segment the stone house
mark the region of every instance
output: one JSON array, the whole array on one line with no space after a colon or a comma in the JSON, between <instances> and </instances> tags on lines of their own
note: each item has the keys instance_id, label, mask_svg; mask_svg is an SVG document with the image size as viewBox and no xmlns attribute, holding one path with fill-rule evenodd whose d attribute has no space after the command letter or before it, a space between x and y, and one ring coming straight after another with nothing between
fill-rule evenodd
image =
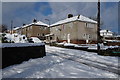
<instances>
[{"instance_id":1,"label":"stone house","mask_svg":"<svg viewBox=\"0 0 120 80\"><path fill-rule=\"evenodd\" d=\"M108 37L113 37L114 35L114 33L112 31L108 30L101 30L100 33L101 36Z\"/></svg>"},{"instance_id":2,"label":"stone house","mask_svg":"<svg viewBox=\"0 0 120 80\"><path fill-rule=\"evenodd\" d=\"M80 15L77 16L71 17L70 17L66 19L59 21L51 25L50 26L50 34L48 35L46 35L48 41L57 42L63 42L65 41L69 43L81 44L92 43L90 44L98 42L97 41L97 22L84 16Z\"/></svg>"},{"instance_id":3,"label":"stone house","mask_svg":"<svg viewBox=\"0 0 120 80\"><path fill-rule=\"evenodd\" d=\"M41 40L45 40L45 35L50 34L50 30L48 26L50 26L40 21L32 21L34 22L26 25L25 24L21 27L13 29L14 31L15 32L20 34L25 35L29 38L30 37L37 37L41 39Z\"/></svg>"}]
</instances>

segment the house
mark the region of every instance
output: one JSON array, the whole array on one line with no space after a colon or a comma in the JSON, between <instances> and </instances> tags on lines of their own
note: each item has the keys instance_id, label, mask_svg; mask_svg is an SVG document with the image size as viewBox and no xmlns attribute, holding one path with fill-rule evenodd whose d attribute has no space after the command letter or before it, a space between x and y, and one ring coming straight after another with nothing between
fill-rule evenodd
<instances>
[{"instance_id":1,"label":"house","mask_svg":"<svg viewBox=\"0 0 120 80\"><path fill-rule=\"evenodd\" d=\"M100 36L104 37L103 38L103 41L107 40L111 40L116 39L114 37L114 33L112 31L108 30L100 30Z\"/></svg>"},{"instance_id":2,"label":"house","mask_svg":"<svg viewBox=\"0 0 120 80\"><path fill-rule=\"evenodd\" d=\"M65 41L69 43L81 44L90 43L96 43L97 41L97 22L82 15L77 15L79 16L72 16L65 19L57 22L55 23L50 25L50 34L46 35L47 41L56 42L63 42Z\"/></svg>"},{"instance_id":3,"label":"house","mask_svg":"<svg viewBox=\"0 0 120 80\"><path fill-rule=\"evenodd\" d=\"M15 27L14 29L13 27L12 33L16 33L21 34L21 30L19 29L22 27Z\"/></svg>"},{"instance_id":4,"label":"house","mask_svg":"<svg viewBox=\"0 0 120 80\"><path fill-rule=\"evenodd\" d=\"M101 36L106 37L113 37L114 35L114 33L112 31L108 30L101 30L100 33Z\"/></svg>"},{"instance_id":5,"label":"house","mask_svg":"<svg viewBox=\"0 0 120 80\"><path fill-rule=\"evenodd\" d=\"M37 37L41 39L41 40L45 40L45 35L50 34L50 30L48 26L50 26L40 21L34 20L33 21L33 22L29 24L25 25L25 24L21 27L13 29L16 30L13 32L19 33L23 35L26 35L28 37Z\"/></svg>"},{"instance_id":6,"label":"house","mask_svg":"<svg viewBox=\"0 0 120 80\"><path fill-rule=\"evenodd\" d=\"M109 30L102 30L101 29L100 34L103 38L103 42L107 44L105 45L113 46L120 45L120 36L119 35L115 35L114 32L113 32Z\"/></svg>"}]
</instances>

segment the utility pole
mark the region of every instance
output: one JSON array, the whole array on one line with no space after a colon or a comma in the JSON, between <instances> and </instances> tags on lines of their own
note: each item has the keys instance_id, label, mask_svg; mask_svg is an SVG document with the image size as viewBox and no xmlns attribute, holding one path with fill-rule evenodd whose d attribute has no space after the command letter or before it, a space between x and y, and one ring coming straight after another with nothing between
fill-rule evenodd
<instances>
[{"instance_id":1,"label":"utility pole","mask_svg":"<svg viewBox=\"0 0 120 80\"><path fill-rule=\"evenodd\" d=\"M97 49L99 54L100 50L100 39L101 41L100 36L100 0L98 0L98 4L96 5L98 5L98 9L97 20L97 28L98 26L97 31Z\"/></svg>"},{"instance_id":2,"label":"utility pole","mask_svg":"<svg viewBox=\"0 0 120 80\"><path fill-rule=\"evenodd\" d=\"M26 27L26 37L29 37L27 35L27 31L28 27Z\"/></svg>"},{"instance_id":3,"label":"utility pole","mask_svg":"<svg viewBox=\"0 0 120 80\"><path fill-rule=\"evenodd\" d=\"M45 19L47 22L48 20L49 26L49 28L48 26L50 32L50 20L49 19ZM50 46L51 44L51 35L48 40L50 41Z\"/></svg>"},{"instance_id":4,"label":"utility pole","mask_svg":"<svg viewBox=\"0 0 120 80\"><path fill-rule=\"evenodd\" d=\"M49 28L50 26L50 20L48 19L44 19L49 22Z\"/></svg>"},{"instance_id":5,"label":"utility pole","mask_svg":"<svg viewBox=\"0 0 120 80\"><path fill-rule=\"evenodd\" d=\"M11 33L10 33L12 37L12 30L13 24L13 20L11 20ZM12 40L10 40L10 43L12 43Z\"/></svg>"},{"instance_id":6,"label":"utility pole","mask_svg":"<svg viewBox=\"0 0 120 80\"><path fill-rule=\"evenodd\" d=\"M12 30L13 24L13 20L11 20L11 33L12 35Z\"/></svg>"}]
</instances>

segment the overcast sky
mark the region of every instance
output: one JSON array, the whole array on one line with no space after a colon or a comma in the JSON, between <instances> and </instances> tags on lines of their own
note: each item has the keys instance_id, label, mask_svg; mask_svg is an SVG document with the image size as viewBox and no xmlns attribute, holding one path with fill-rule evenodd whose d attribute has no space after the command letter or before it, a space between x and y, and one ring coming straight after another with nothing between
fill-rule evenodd
<instances>
[{"instance_id":1,"label":"overcast sky","mask_svg":"<svg viewBox=\"0 0 120 80\"><path fill-rule=\"evenodd\" d=\"M79 14L83 15L87 17L96 17L97 13L97 3L95 2L3 2L2 5L2 20L3 24L5 24L10 27L10 23L12 19L13 21L13 25L14 27L18 27L22 26L23 23L27 24L31 23L34 18L36 18L36 19L46 23L48 24L48 22L44 20L47 19L49 19L51 24L52 23L59 21L59 20L67 18L67 15L70 13L74 15L75 16ZM102 2L101 5L101 17L103 24L101 27L103 29L107 29L118 33L118 3L116 2Z\"/></svg>"}]
</instances>

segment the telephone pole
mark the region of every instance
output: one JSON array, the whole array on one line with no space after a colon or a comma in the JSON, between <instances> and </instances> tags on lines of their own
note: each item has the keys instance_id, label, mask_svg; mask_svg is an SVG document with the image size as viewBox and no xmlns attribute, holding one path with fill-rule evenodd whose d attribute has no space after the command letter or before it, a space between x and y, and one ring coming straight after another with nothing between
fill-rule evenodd
<instances>
[{"instance_id":1,"label":"telephone pole","mask_svg":"<svg viewBox=\"0 0 120 80\"><path fill-rule=\"evenodd\" d=\"M97 20L97 28L98 26L97 31L97 49L99 54L100 50L100 39L101 41L100 36L100 0L98 0L98 4L96 5L98 5L98 9Z\"/></svg>"},{"instance_id":2,"label":"telephone pole","mask_svg":"<svg viewBox=\"0 0 120 80\"><path fill-rule=\"evenodd\" d=\"M13 24L13 20L11 20L11 33L10 33L12 37L12 30ZM10 40L10 43L12 43L12 40Z\"/></svg>"},{"instance_id":3,"label":"telephone pole","mask_svg":"<svg viewBox=\"0 0 120 80\"><path fill-rule=\"evenodd\" d=\"M11 20L11 33L12 35L12 30L13 24L13 20Z\"/></svg>"},{"instance_id":4,"label":"telephone pole","mask_svg":"<svg viewBox=\"0 0 120 80\"><path fill-rule=\"evenodd\" d=\"M48 19L44 19L49 22L49 28L50 26L50 20Z\"/></svg>"}]
</instances>

